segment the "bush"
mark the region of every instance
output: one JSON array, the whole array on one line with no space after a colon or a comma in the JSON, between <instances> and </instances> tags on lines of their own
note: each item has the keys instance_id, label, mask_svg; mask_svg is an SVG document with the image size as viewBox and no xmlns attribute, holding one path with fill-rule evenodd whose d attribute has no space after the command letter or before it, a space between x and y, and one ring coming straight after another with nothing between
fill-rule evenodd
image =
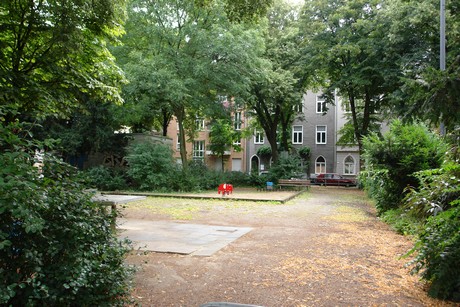
<instances>
[{"instance_id":1,"label":"bush","mask_svg":"<svg viewBox=\"0 0 460 307\"><path fill-rule=\"evenodd\" d=\"M0 154L0 258L0 305L25 306L37 305L42 306L101 306L122 305L129 301L130 295L129 278L132 271L124 265L124 257L129 248L127 244L118 240L115 233L111 229L110 222L100 209L98 205L91 201L91 196L84 192L84 186L75 180L77 173L75 169L51 156L45 155L43 173L33 166L34 156L34 144L26 143L9 131L0 127L0 146L4 149Z\"/></svg>"},{"instance_id":2,"label":"bush","mask_svg":"<svg viewBox=\"0 0 460 307\"><path fill-rule=\"evenodd\" d=\"M302 171L300 166L301 162L299 157L295 155L291 155L286 157L280 157L276 164L271 167L269 171L269 177L270 181L276 182L280 179L289 179L293 177L297 177Z\"/></svg>"},{"instance_id":3,"label":"bush","mask_svg":"<svg viewBox=\"0 0 460 307\"><path fill-rule=\"evenodd\" d=\"M447 148L440 138L434 134L429 132L427 128L421 125L404 125L398 121L394 121L390 127L390 131L386 133L382 139L375 134L364 138L363 142L365 166L366 170L360 178L369 194L372 198L376 199L377 210L381 213L387 210L397 208L401 203L404 196L404 191L407 186L418 187L418 180L412 175L416 172L433 168L438 168L441 164Z\"/></svg>"},{"instance_id":4,"label":"bush","mask_svg":"<svg viewBox=\"0 0 460 307\"><path fill-rule=\"evenodd\" d=\"M89 186L94 187L100 190L105 191L124 190L128 188L128 185L126 177L126 173L123 169L119 169L102 166L98 166L87 170L84 173Z\"/></svg>"},{"instance_id":5,"label":"bush","mask_svg":"<svg viewBox=\"0 0 460 307\"><path fill-rule=\"evenodd\" d=\"M460 206L460 202L456 201L453 208L428 218L424 231L420 234L418 239L412 252L417 252L415 259L411 263L413 266L413 272L417 273L421 272L423 278L430 282L429 295L443 299L454 299L460 302Z\"/></svg>"},{"instance_id":6,"label":"bush","mask_svg":"<svg viewBox=\"0 0 460 307\"><path fill-rule=\"evenodd\" d=\"M416 175L420 182L420 189L411 189L405 200L405 204L411 214L423 221L427 219L419 236L412 253L416 252L416 257L411 263L413 267L413 272L421 272L423 278L430 282L429 294L443 299L455 299L460 300L460 182L460 166L458 161L448 161L439 169L420 172Z\"/></svg>"},{"instance_id":7,"label":"bush","mask_svg":"<svg viewBox=\"0 0 460 307\"><path fill-rule=\"evenodd\" d=\"M171 149L166 145L160 144L156 144L148 142L137 144L130 147L126 158L129 164L128 175L133 181L134 185L141 190L155 190L168 191L172 190L177 179L180 178L179 171L173 158Z\"/></svg>"}]
</instances>

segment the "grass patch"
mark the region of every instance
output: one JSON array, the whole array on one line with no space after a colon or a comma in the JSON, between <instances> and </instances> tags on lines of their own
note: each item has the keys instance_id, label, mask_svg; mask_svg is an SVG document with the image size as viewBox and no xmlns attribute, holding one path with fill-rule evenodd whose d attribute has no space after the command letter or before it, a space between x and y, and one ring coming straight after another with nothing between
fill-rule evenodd
<instances>
[{"instance_id":1,"label":"grass patch","mask_svg":"<svg viewBox=\"0 0 460 307\"><path fill-rule=\"evenodd\" d=\"M169 216L174 219L181 220L191 220L201 213L209 211L220 211L225 209L225 211L233 210L242 213L249 213L259 210L263 206L280 206L281 204L276 201L271 202L245 201L223 200L201 199L169 198L171 197L147 197L146 199L139 201L126 204L125 207L131 209L148 210L150 213Z\"/></svg>"},{"instance_id":2,"label":"grass patch","mask_svg":"<svg viewBox=\"0 0 460 307\"><path fill-rule=\"evenodd\" d=\"M337 213L327 217L324 218L327 219L340 222L347 222L351 223L356 222L364 222L370 219L369 218L361 209L350 207L351 206L340 205L336 210Z\"/></svg>"}]
</instances>

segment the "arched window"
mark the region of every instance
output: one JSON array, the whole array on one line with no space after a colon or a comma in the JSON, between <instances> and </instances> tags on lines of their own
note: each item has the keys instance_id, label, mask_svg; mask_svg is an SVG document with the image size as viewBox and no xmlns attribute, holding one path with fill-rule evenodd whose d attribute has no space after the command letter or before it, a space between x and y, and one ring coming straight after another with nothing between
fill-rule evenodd
<instances>
[{"instance_id":1,"label":"arched window","mask_svg":"<svg viewBox=\"0 0 460 307\"><path fill-rule=\"evenodd\" d=\"M315 165L315 173L317 174L326 173L326 161L324 157L323 156L319 156L316 160Z\"/></svg>"},{"instance_id":2,"label":"arched window","mask_svg":"<svg viewBox=\"0 0 460 307\"><path fill-rule=\"evenodd\" d=\"M258 156L257 155L253 155L251 158L250 171L252 173L257 173L258 175L260 164L260 160Z\"/></svg>"},{"instance_id":3,"label":"arched window","mask_svg":"<svg viewBox=\"0 0 460 307\"><path fill-rule=\"evenodd\" d=\"M350 175L354 175L356 173L355 170L355 159L350 155L348 155L344 160L344 174Z\"/></svg>"}]
</instances>

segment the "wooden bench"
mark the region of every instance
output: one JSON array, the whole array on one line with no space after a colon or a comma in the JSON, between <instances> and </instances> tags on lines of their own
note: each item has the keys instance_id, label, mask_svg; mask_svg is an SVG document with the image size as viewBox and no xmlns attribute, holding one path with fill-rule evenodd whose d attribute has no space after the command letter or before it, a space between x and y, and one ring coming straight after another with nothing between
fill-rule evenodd
<instances>
[{"instance_id":1,"label":"wooden bench","mask_svg":"<svg viewBox=\"0 0 460 307\"><path fill-rule=\"evenodd\" d=\"M279 179L278 181L278 185L281 190L281 187L293 187L304 188L308 189L311 185L311 181L307 179Z\"/></svg>"}]
</instances>

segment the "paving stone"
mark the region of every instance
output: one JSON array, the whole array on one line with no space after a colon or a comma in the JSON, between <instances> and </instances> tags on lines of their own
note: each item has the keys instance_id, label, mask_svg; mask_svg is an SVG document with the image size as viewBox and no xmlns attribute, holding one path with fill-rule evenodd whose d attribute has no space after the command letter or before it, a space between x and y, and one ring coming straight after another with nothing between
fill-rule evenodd
<instances>
[{"instance_id":1,"label":"paving stone","mask_svg":"<svg viewBox=\"0 0 460 307\"><path fill-rule=\"evenodd\" d=\"M196 256L210 256L245 234L252 230L253 228L245 227L222 226L180 223L161 221L152 221L128 219L120 219L118 224L119 234L121 238L128 238L133 241L134 249L149 251L174 253L183 254L190 254Z\"/></svg>"}]
</instances>

